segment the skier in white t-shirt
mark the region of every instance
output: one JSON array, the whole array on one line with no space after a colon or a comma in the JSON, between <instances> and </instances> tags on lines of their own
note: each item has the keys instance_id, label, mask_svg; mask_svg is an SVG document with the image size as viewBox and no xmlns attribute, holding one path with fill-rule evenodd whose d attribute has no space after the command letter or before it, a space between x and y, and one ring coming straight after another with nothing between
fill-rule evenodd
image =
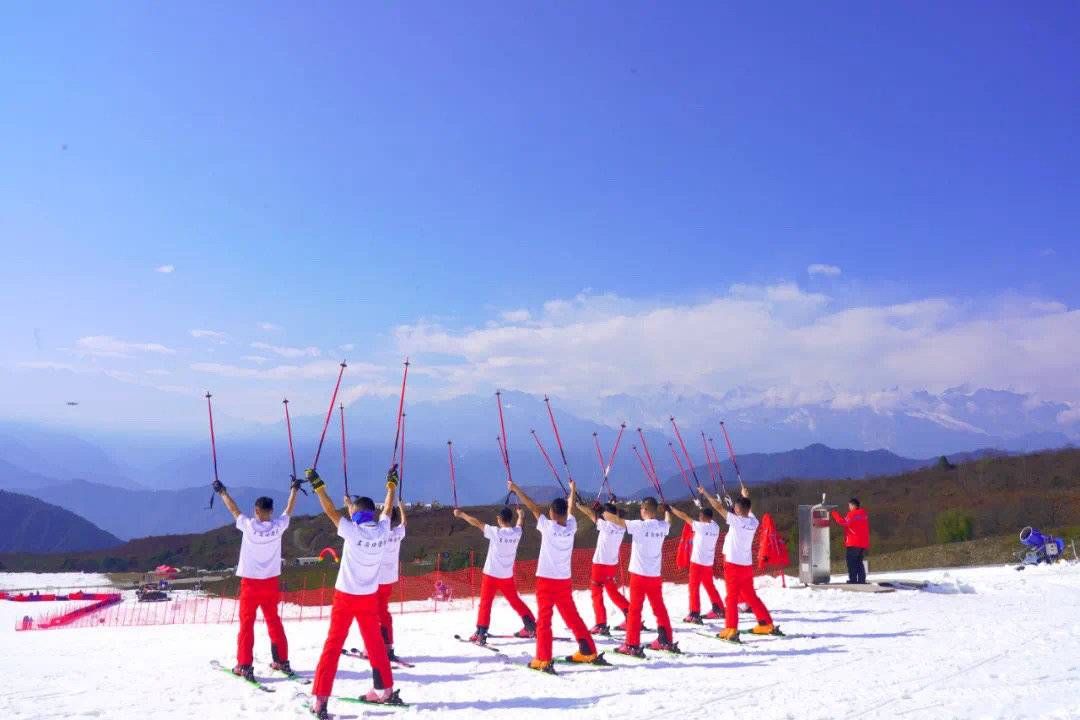
<instances>
[{"instance_id":1,"label":"skier in white t-shirt","mask_svg":"<svg viewBox=\"0 0 1080 720\"><path fill-rule=\"evenodd\" d=\"M391 662L399 660L394 651L394 641L393 620L389 607L390 600L394 588L399 580L401 543L405 539L407 520L404 505L399 497L390 515L391 528L387 540L379 573L379 617L381 633Z\"/></svg>"},{"instance_id":2,"label":"skier in white t-shirt","mask_svg":"<svg viewBox=\"0 0 1080 720\"><path fill-rule=\"evenodd\" d=\"M237 638L237 664L233 669L234 673L250 681L255 681L253 667L254 626L257 610L261 608L271 642L272 668L293 676L289 660L288 641L277 610L280 597L279 580L282 565L281 552L282 538L289 525L300 485L299 479L293 482L284 512L279 517L273 517L273 499L265 496L256 499L253 517L243 514L222 483L216 479L212 485L234 518L236 528L243 533L240 555L235 574L240 577L239 614L240 627Z\"/></svg>"},{"instance_id":3,"label":"skier in white t-shirt","mask_svg":"<svg viewBox=\"0 0 1080 720\"><path fill-rule=\"evenodd\" d=\"M725 615L725 629L717 636L724 640L738 642L738 603L744 602L748 603L757 620L757 625L749 631L754 634L766 635L778 633L767 609L754 590L753 559L753 542L759 523L751 510L751 502L749 492L745 486L740 486L740 497L735 499L730 510L722 503L720 498L709 495L702 486L699 491L725 520L729 527L723 544L724 566L724 578L726 590Z\"/></svg>"},{"instance_id":4,"label":"skier in white t-shirt","mask_svg":"<svg viewBox=\"0 0 1080 720\"><path fill-rule=\"evenodd\" d=\"M684 622L698 625L703 624L703 619L714 620L724 617L724 607L714 583L714 569L716 549L720 533L719 525L714 521L714 510L710 507L701 507L698 512L698 519L694 520L690 515L673 506L669 508L673 514L691 527L693 534L690 557L688 590L689 594L689 613ZM702 616L700 609L700 590L703 586L712 605L710 612ZM699 500L694 501L700 505Z\"/></svg>"},{"instance_id":5,"label":"skier in white t-shirt","mask_svg":"<svg viewBox=\"0 0 1080 720\"><path fill-rule=\"evenodd\" d=\"M576 484L571 479L569 499L555 498L551 503L546 514L521 488L511 481L507 483L508 490L514 493L536 518L537 528L541 535L541 545L536 574L536 594L538 606L536 637L536 657L528 664L531 669L554 674L552 652L552 617L556 608L578 643L579 651L565 659L572 663L609 664L597 652L596 646L574 603L571 575L571 563L577 526L576 520L570 511L576 499Z\"/></svg>"},{"instance_id":6,"label":"skier in white t-shirt","mask_svg":"<svg viewBox=\"0 0 1080 720\"><path fill-rule=\"evenodd\" d=\"M632 538L632 546L630 562L630 598L625 642L615 652L636 657L645 657L640 642L643 606L647 597L657 622L657 638L649 645L651 649L679 653L678 645L673 642L671 622L663 600L661 568L663 545L670 530L671 516L666 505L661 506L655 498L649 497L640 502L640 520L624 520L614 513L605 512L605 519L623 527ZM665 513L662 520L656 517L661 510Z\"/></svg>"},{"instance_id":7,"label":"skier in white t-shirt","mask_svg":"<svg viewBox=\"0 0 1080 720\"><path fill-rule=\"evenodd\" d=\"M536 624L534 615L518 594L515 583L514 570L518 546L523 535L523 510L519 507L516 513L516 525L512 524L515 514L509 507L503 507L498 513L496 526L488 525L458 508L453 509L453 515L481 531L489 543L482 574L480 597L475 632L469 639L476 644L486 645L490 625L491 609L496 593L502 594L522 620L524 627L514 635L523 638L531 638L536 636Z\"/></svg>"},{"instance_id":8,"label":"skier in white t-shirt","mask_svg":"<svg viewBox=\"0 0 1080 720\"><path fill-rule=\"evenodd\" d=\"M379 574L390 529L390 520L398 478L396 465L387 473L387 491L381 515L377 515L374 501L370 497L345 496L346 513L342 513L328 497L324 483L313 469L306 471L306 479L310 481L324 512L337 528L337 533L344 541L335 588L328 633L316 670L312 687L313 702L312 711L321 720L329 718L327 703L331 694L341 652L353 620L358 624L372 670L374 688L361 697L361 701L377 704L402 704L398 692L394 690L392 670L380 630L378 593L379 587Z\"/></svg>"},{"instance_id":9,"label":"skier in white t-shirt","mask_svg":"<svg viewBox=\"0 0 1080 720\"><path fill-rule=\"evenodd\" d=\"M590 592L596 623L590 632L595 635L610 636L611 630L608 624L604 596L605 590L611 600L625 616L629 607L629 601L620 591L617 581L620 550L626 529L603 518L603 511L619 514L617 506L612 501L602 505L589 506L579 501L575 504L578 511L594 522L598 533L596 546L592 560L590 580ZM615 629L625 630L625 619L623 624Z\"/></svg>"}]
</instances>

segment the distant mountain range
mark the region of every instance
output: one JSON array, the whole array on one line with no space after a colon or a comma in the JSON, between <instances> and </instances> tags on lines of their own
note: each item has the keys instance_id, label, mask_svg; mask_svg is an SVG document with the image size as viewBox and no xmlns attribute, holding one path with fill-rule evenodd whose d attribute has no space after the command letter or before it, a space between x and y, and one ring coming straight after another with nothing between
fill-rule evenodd
<instances>
[{"instance_id":1,"label":"distant mountain range","mask_svg":"<svg viewBox=\"0 0 1080 720\"><path fill-rule=\"evenodd\" d=\"M123 543L120 539L74 513L30 496L0 490L0 527L4 528L0 535L0 553L50 553L98 550L117 546Z\"/></svg>"},{"instance_id":2,"label":"distant mountain range","mask_svg":"<svg viewBox=\"0 0 1080 720\"><path fill-rule=\"evenodd\" d=\"M569 465L583 489L600 487L601 471L592 433L596 433L606 460L623 418L628 424L610 478L617 493L631 498L649 487L631 446L642 443L636 431L640 423L666 489L684 487L667 446L674 438L669 416L676 416L700 480L709 485L701 435L712 436L723 460L724 477L735 478L718 424L724 418L738 452L743 477L749 484L793 478L861 477L899 472L925 465L938 456L989 450L1016 452L1061 447L1080 439L1080 427L1070 406L1007 391L958 388L939 394L888 391L858 399L825 389L814 402L791 402L743 388L718 397L666 387L636 396L616 395L588 403L551 399ZM229 520L204 511L212 474L208 439L135 432L115 433L47 427L5 420L0 423L0 489L18 489L81 514L123 539L157 533L202 531ZM459 501L479 504L505 496L506 472L495 444L499 425L494 397L468 396L409 404L403 489L408 500L450 500L446 441L453 439ZM247 502L263 492L284 500L290 472L284 423L257 426L227 419L218 423L219 476ZM378 494L391 455L396 399L365 397L348 407L349 479L352 491ZM565 473L542 397L505 390L503 397L512 473L520 485L556 488L550 470L529 431L535 429L565 482ZM344 490L335 414L318 468L336 496ZM293 417L299 472L311 461L322 424L322 416Z\"/></svg>"}]
</instances>

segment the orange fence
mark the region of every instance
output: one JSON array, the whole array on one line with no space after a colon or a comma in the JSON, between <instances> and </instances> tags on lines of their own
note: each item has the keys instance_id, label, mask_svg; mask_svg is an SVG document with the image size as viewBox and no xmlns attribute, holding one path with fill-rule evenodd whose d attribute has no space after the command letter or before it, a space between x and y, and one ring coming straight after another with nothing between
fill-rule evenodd
<instances>
[{"instance_id":1,"label":"orange fence","mask_svg":"<svg viewBox=\"0 0 1080 720\"><path fill-rule=\"evenodd\" d=\"M221 623L237 622L239 604L236 597L209 595L201 591L175 590L168 602L137 602L133 594L125 593L124 602L101 608L88 609L58 626L55 619L71 609L36 618L31 624L24 621L16 628L22 630L55 627L86 627ZM394 590L392 610L398 613L425 612L473 607L479 594L482 568L474 553L470 553L468 565L463 569L443 570L438 559L434 571L418 575L402 575ZM304 579L317 587L283 588L278 612L284 620L328 619L334 592L333 581L338 566L330 565L316 583L309 574ZM778 538L766 539L764 555L760 546L760 532L755 542L755 555L759 561L755 569L758 574L779 575L787 565L786 547L777 552ZM665 582L686 583L689 571L677 568L675 560L680 540L676 537L665 541L662 556L662 576ZM589 588L593 548L577 548L572 555L572 582L576 591ZM514 569L519 593L534 594L537 560L519 560ZM629 581L628 566L631 546L626 542L621 546L618 583L624 587ZM722 578L723 558L718 551L714 565L714 575Z\"/></svg>"}]
</instances>

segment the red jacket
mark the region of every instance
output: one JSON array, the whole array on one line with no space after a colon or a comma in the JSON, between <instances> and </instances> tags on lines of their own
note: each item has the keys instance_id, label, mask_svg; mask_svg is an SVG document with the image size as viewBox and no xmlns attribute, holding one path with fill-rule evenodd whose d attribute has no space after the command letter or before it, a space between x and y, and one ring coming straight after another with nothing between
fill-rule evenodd
<instances>
[{"instance_id":1,"label":"red jacket","mask_svg":"<svg viewBox=\"0 0 1080 720\"><path fill-rule=\"evenodd\" d=\"M865 509L859 508L848 512L846 517L842 517L835 511L831 512L833 519L839 524L845 528L845 546L868 549L870 545L870 536L868 515Z\"/></svg>"}]
</instances>

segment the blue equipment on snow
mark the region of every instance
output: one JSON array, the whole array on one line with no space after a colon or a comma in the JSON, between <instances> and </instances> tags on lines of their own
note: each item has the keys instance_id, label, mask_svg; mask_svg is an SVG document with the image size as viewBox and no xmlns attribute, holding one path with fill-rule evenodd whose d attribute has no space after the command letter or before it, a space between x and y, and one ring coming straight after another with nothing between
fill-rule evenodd
<instances>
[{"instance_id":1,"label":"blue equipment on snow","mask_svg":"<svg viewBox=\"0 0 1080 720\"><path fill-rule=\"evenodd\" d=\"M1029 549L1023 555L1020 562L1024 565L1037 565L1044 562L1050 564L1060 559L1064 556L1065 543L1064 539L1042 534L1031 526L1027 526L1021 532L1019 538L1020 542Z\"/></svg>"}]
</instances>

